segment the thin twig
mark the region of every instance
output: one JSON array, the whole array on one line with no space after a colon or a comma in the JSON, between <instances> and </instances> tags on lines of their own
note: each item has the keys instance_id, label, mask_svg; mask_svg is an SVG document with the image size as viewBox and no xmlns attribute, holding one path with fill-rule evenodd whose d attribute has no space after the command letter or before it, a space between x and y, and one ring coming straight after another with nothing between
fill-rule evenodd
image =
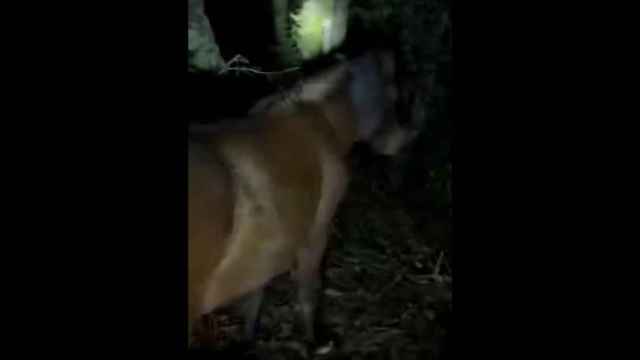
<instances>
[{"instance_id":1,"label":"thin twig","mask_svg":"<svg viewBox=\"0 0 640 360\"><path fill-rule=\"evenodd\" d=\"M299 68L297 67L290 68L278 71L262 71L258 70L248 67L226 67L219 72L219 74L223 74L229 71L243 71L248 72L265 75L269 75L280 74L299 70Z\"/></svg>"},{"instance_id":2,"label":"thin twig","mask_svg":"<svg viewBox=\"0 0 640 360\"><path fill-rule=\"evenodd\" d=\"M444 251L441 251L438 258L432 274L434 277L440 275L440 268L442 263Z\"/></svg>"},{"instance_id":3,"label":"thin twig","mask_svg":"<svg viewBox=\"0 0 640 360\"><path fill-rule=\"evenodd\" d=\"M248 72L265 75L271 75L285 73L298 70L300 67L294 67L286 69L279 71L262 71L254 68L243 66L239 66L237 67L232 65L237 63L242 64L250 64L250 61L242 55L238 54L228 61L218 73L220 74L224 74L230 71L241 71Z\"/></svg>"},{"instance_id":4,"label":"thin twig","mask_svg":"<svg viewBox=\"0 0 640 360\"><path fill-rule=\"evenodd\" d=\"M406 268L403 268L396 276L393 280L382 288L378 293L378 294L373 297L375 301L379 300L391 289L398 283L401 281L406 273Z\"/></svg>"}]
</instances>

